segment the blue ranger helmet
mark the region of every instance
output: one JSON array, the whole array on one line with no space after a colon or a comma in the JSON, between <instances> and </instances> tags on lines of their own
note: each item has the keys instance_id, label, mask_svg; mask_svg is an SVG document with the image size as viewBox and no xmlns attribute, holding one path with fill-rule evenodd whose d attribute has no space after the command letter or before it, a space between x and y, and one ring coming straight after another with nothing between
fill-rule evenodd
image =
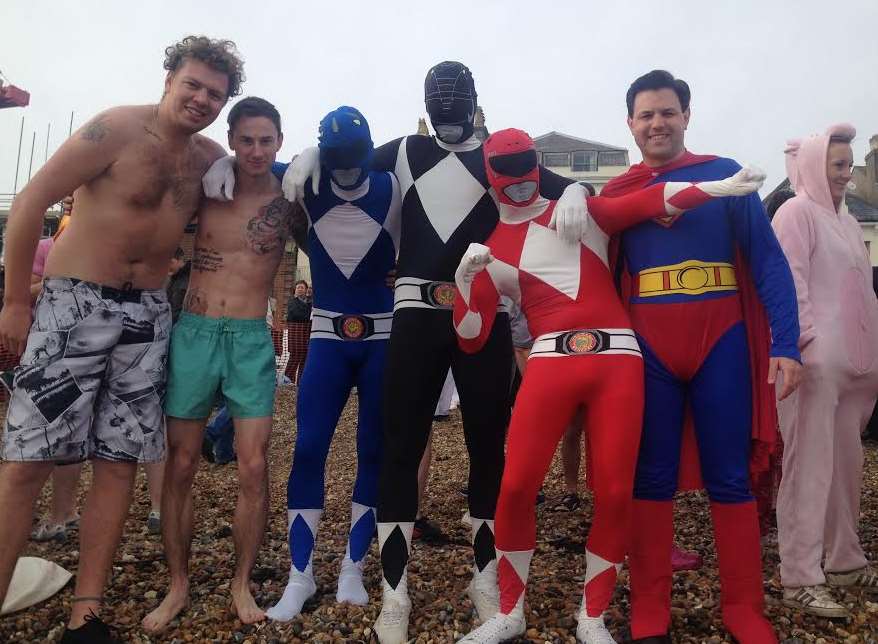
<instances>
[{"instance_id":1,"label":"blue ranger helmet","mask_svg":"<svg viewBox=\"0 0 878 644\"><path fill-rule=\"evenodd\" d=\"M361 113L353 107L342 106L327 114L320 122L318 143L321 164L330 174L331 179L342 189L352 189L361 185L368 176L368 170L374 147L368 123Z\"/></svg>"}]
</instances>

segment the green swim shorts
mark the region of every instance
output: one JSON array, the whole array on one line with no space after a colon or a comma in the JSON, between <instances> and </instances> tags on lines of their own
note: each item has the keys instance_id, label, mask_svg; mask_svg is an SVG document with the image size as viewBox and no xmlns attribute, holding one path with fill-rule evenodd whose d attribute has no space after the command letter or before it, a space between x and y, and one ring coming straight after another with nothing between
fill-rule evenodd
<instances>
[{"instance_id":1,"label":"green swim shorts","mask_svg":"<svg viewBox=\"0 0 878 644\"><path fill-rule=\"evenodd\" d=\"M208 418L219 390L225 397L230 415L234 418L259 418L273 415L276 380L276 367L274 349L270 333L264 318L252 319L214 318L183 312L171 333L165 412L170 417L193 419Z\"/></svg>"}]
</instances>

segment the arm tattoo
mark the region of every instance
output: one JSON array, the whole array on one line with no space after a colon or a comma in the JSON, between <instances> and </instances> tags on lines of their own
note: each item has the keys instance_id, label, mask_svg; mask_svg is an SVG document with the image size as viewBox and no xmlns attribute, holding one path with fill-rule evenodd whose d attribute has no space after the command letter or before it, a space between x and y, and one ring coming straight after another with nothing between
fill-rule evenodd
<instances>
[{"instance_id":1,"label":"arm tattoo","mask_svg":"<svg viewBox=\"0 0 878 644\"><path fill-rule=\"evenodd\" d=\"M192 268L194 270L204 272L216 272L223 268L224 260L223 255L215 249L206 247L196 246L193 251Z\"/></svg>"},{"instance_id":2,"label":"arm tattoo","mask_svg":"<svg viewBox=\"0 0 878 644\"><path fill-rule=\"evenodd\" d=\"M90 142L99 143L104 139L109 130L109 129L106 123L107 115L100 115L92 120L85 126L80 135L82 139Z\"/></svg>"},{"instance_id":3,"label":"arm tattoo","mask_svg":"<svg viewBox=\"0 0 878 644\"><path fill-rule=\"evenodd\" d=\"M267 205L259 209L258 214L248 222L246 230L246 240L250 248L258 255L266 255L282 247L285 242L289 225L287 221L290 215L290 204L282 197L278 197Z\"/></svg>"},{"instance_id":4,"label":"arm tattoo","mask_svg":"<svg viewBox=\"0 0 878 644\"><path fill-rule=\"evenodd\" d=\"M183 301L183 310L195 314L203 315L207 310L207 302L206 293L197 287L190 287L187 291Z\"/></svg>"}]
</instances>

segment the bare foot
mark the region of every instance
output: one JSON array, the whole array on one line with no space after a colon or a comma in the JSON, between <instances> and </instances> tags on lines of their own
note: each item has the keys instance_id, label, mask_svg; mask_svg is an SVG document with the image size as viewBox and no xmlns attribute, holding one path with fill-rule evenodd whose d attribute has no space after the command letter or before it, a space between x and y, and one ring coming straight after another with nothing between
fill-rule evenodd
<instances>
[{"instance_id":1,"label":"bare foot","mask_svg":"<svg viewBox=\"0 0 878 644\"><path fill-rule=\"evenodd\" d=\"M231 611L238 617L243 624L251 624L265 620L265 613L257 605L249 589L249 582L242 584L233 581L230 586L232 597Z\"/></svg>"},{"instance_id":2,"label":"bare foot","mask_svg":"<svg viewBox=\"0 0 878 644\"><path fill-rule=\"evenodd\" d=\"M179 590L172 587L161 603L142 620L142 627L148 632L153 633L157 633L165 629L172 620L189 605L188 587Z\"/></svg>"}]
</instances>

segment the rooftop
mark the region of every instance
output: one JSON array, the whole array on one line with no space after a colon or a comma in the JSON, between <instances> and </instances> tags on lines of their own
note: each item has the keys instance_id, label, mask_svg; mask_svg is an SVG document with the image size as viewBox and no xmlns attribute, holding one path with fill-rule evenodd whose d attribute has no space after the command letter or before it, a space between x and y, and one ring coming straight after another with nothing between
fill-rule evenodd
<instances>
[{"instance_id":1,"label":"rooftop","mask_svg":"<svg viewBox=\"0 0 878 644\"><path fill-rule=\"evenodd\" d=\"M537 149L541 152L568 152L586 150L617 152L627 152L627 148L618 147L599 142L581 138L555 131L552 131L533 138Z\"/></svg>"}]
</instances>

